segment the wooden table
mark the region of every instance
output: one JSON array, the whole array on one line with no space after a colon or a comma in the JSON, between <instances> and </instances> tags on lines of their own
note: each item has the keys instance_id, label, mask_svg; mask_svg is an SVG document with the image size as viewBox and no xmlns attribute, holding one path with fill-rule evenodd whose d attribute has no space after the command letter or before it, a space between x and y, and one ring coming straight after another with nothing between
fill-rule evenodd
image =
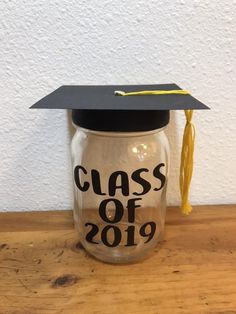
<instances>
[{"instance_id":1,"label":"wooden table","mask_svg":"<svg viewBox=\"0 0 236 314\"><path fill-rule=\"evenodd\" d=\"M107 314L120 313L147 313L156 314L169 313L173 314L180 313L222 313L229 314L236 313L236 206L227 206L197 206L189 217L182 216L177 208L168 209L165 240L156 249L152 257L139 263L130 265L111 265L102 263L88 256L82 247L77 243L76 234L73 228L72 213L68 211L40 212L28 213L0 213L0 314L66 313L70 314L97 313Z\"/></svg>"}]
</instances>

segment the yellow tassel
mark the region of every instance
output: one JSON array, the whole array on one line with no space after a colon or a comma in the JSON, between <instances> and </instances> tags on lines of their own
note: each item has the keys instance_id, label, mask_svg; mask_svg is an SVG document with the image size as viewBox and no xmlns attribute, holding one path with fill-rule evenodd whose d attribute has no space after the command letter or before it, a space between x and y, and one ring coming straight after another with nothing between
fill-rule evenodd
<instances>
[{"instance_id":1,"label":"yellow tassel","mask_svg":"<svg viewBox=\"0 0 236 314\"><path fill-rule=\"evenodd\" d=\"M195 138L195 128L192 122L193 110L185 110L186 122L183 137L182 145L181 160L179 181L181 197L181 207L182 213L188 215L192 211L192 207L189 201L189 194L190 186L193 170L193 161ZM119 91L114 91L115 95L126 96L151 95L158 95L179 94L189 95L189 92L185 90L148 90L146 91L127 92Z\"/></svg>"},{"instance_id":2,"label":"yellow tassel","mask_svg":"<svg viewBox=\"0 0 236 314\"><path fill-rule=\"evenodd\" d=\"M182 147L181 157L180 174L179 181L181 197L182 201L181 206L182 213L188 215L192 211L192 207L189 201L189 194L190 186L193 170L193 157L194 153L195 135L195 128L192 122L193 110L185 110L186 123L183 136Z\"/></svg>"}]
</instances>

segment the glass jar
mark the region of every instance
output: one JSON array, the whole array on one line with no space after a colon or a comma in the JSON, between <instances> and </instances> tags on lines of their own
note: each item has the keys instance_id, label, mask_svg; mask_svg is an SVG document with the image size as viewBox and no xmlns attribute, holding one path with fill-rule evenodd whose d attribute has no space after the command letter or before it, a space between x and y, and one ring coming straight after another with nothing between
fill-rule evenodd
<instances>
[{"instance_id":1,"label":"glass jar","mask_svg":"<svg viewBox=\"0 0 236 314\"><path fill-rule=\"evenodd\" d=\"M116 132L94 131L76 126L76 132L72 141L72 156L74 183L75 199L74 217L76 229L78 230L80 242L89 253L100 260L111 263L121 263L134 262L147 256L155 247L163 235L166 206L166 192L169 164L169 144L163 128L148 131L136 132Z\"/></svg>"}]
</instances>

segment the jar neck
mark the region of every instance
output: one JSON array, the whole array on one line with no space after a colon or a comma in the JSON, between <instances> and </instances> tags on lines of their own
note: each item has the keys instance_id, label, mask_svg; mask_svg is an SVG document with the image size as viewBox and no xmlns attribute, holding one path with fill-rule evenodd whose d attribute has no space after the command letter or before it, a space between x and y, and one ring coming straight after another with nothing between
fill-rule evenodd
<instances>
[{"instance_id":1,"label":"jar neck","mask_svg":"<svg viewBox=\"0 0 236 314\"><path fill-rule=\"evenodd\" d=\"M98 136L111 137L134 137L149 136L153 134L155 134L163 132L166 128L166 126L161 128L148 131L129 132L119 132L97 131L88 129L80 127L76 125L74 125L77 131L81 131L85 133Z\"/></svg>"}]
</instances>

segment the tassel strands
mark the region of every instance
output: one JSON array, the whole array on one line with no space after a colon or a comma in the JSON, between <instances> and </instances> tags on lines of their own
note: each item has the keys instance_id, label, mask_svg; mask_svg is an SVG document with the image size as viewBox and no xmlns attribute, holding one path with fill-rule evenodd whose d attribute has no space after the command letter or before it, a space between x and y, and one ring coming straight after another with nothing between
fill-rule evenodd
<instances>
[{"instance_id":1,"label":"tassel strands","mask_svg":"<svg viewBox=\"0 0 236 314\"><path fill-rule=\"evenodd\" d=\"M185 110L186 122L183 137L182 146L181 159L180 172L179 181L181 197L182 202L181 207L182 213L188 215L192 211L192 207L189 201L189 193L193 170L193 158L194 154L195 134L195 128L192 122L193 110Z\"/></svg>"}]
</instances>

